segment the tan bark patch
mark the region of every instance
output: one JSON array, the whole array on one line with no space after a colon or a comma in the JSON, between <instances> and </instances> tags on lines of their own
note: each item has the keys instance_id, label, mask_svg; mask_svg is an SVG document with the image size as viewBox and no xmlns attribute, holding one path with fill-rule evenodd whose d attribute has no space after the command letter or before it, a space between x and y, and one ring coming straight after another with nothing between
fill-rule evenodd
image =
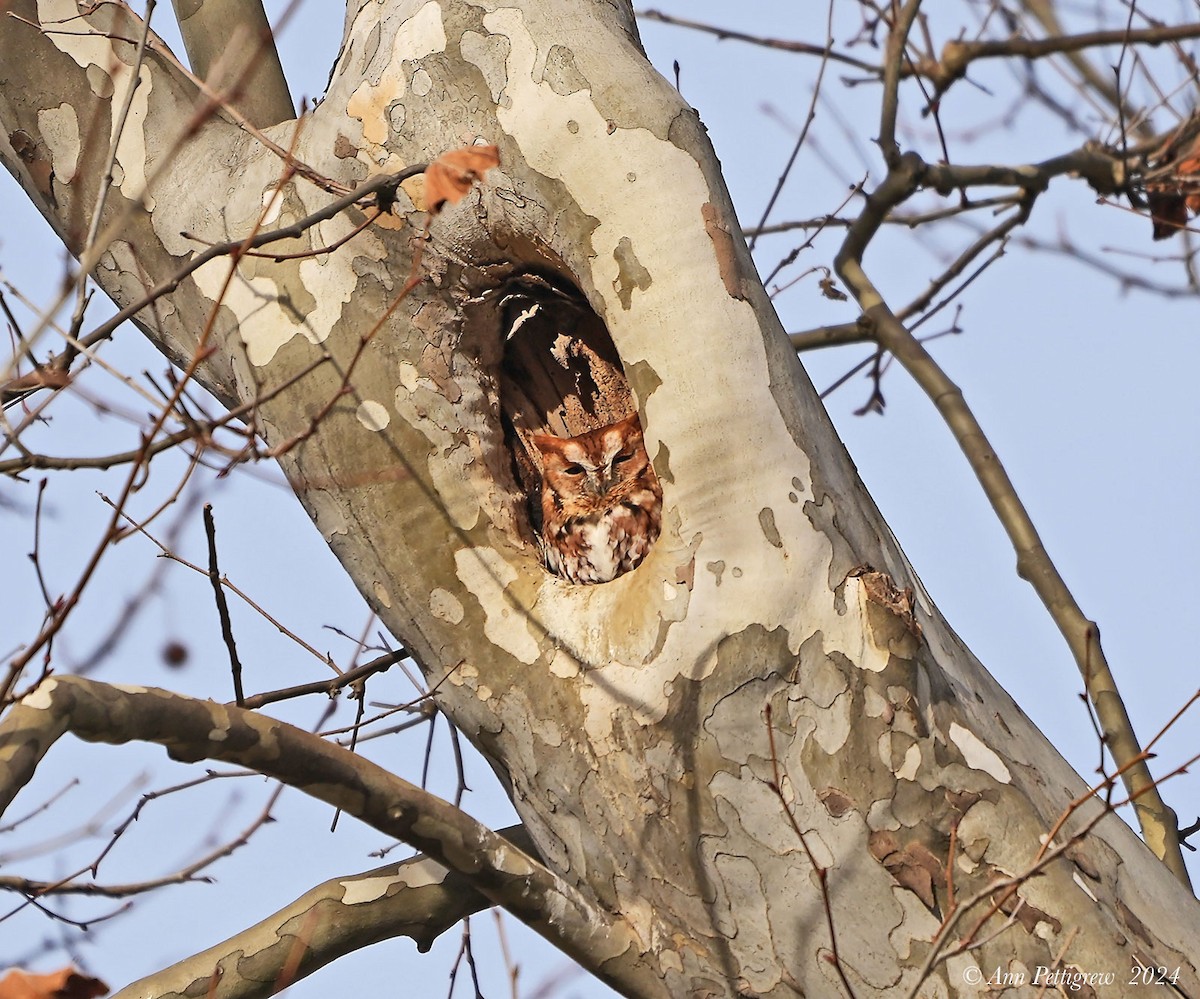
<instances>
[{"instance_id":1,"label":"tan bark patch","mask_svg":"<svg viewBox=\"0 0 1200 999\"><path fill-rule=\"evenodd\" d=\"M729 296L741 299L745 297L742 290L734 242L730 233L721 223L719 210L710 203L706 203L700 208L706 231L712 243L717 259L720 276Z\"/></svg>"}]
</instances>

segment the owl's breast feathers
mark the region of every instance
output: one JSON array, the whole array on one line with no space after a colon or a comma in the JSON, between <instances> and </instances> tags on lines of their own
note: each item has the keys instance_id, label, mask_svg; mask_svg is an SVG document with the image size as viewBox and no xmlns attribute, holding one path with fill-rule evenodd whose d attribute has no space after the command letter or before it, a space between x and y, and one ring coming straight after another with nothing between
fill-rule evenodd
<instances>
[{"instance_id":1,"label":"owl's breast feathers","mask_svg":"<svg viewBox=\"0 0 1200 999\"><path fill-rule=\"evenodd\" d=\"M571 583L606 583L640 564L660 533L662 491L646 451L636 412L618 422L568 439L537 433L530 439L541 460L541 539L546 567Z\"/></svg>"},{"instance_id":2,"label":"owl's breast feathers","mask_svg":"<svg viewBox=\"0 0 1200 999\"><path fill-rule=\"evenodd\" d=\"M634 480L575 513L565 516L561 508L545 520L543 549L547 568L576 585L608 582L636 567L643 560L659 534L661 523L661 492L656 480L651 484Z\"/></svg>"}]
</instances>

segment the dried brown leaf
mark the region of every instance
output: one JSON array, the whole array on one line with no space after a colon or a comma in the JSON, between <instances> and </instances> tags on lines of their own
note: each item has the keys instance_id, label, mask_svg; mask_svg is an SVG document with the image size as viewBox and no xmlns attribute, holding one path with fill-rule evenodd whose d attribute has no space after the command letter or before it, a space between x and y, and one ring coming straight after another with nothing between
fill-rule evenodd
<instances>
[{"instance_id":1,"label":"dried brown leaf","mask_svg":"<svg viewBox=\"0 0 1200 999\"><path fill-rule=\"evenodd\" d=\"M1158 240L1168 238L1186 227L1189 210L1193 215L1200 214L1200 131L1200 119L1194 116L1183 123L1161 149L1151 156L1152 169L1146 179L1146 196L1153 227L1153 239Z\"/></svg>"},{"instance_id":2,"label":"dried brown leaf","mask_svg":"<svg viewBox=\"0 0 1200 999\"><path fill-rule=\"evenodd\" d=\"M82 974L68 967L48 974L32 974L19 969L11 969L0 981L0 999L95 999L108 993L108 986L100 980Z\"/></svg>"},{"instance_id":3,"label":"dried brown leaf","mask_svg":"<svg viewBox=\"0 0 1200 999\"><path fill-rule=\"evenodd\" d=\"M475 182L481 180L488 169L499 165L499 152L497 146L468 146L445 153L429 164L425 171L424 199L430 214L437 214L447 202L453 204L458 202L468 193Z\"/></svg>"},{"instance_id":4,"label":"dried brown leaf","mask_svg":"<svg viewBox=\"0 0 1200 999\"><path fill-rule=\"evenodd\" d=\"M819 280L818 284L823 296L831 300L838 301L846 301L847 297L846 293L839 289L831 276L827 276Z\"/></svg>"}]
</instances>

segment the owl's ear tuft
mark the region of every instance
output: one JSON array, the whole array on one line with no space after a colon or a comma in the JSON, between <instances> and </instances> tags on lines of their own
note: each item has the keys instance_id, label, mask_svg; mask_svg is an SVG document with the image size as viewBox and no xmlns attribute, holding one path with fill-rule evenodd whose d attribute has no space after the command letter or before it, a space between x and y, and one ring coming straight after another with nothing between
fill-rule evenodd
<instances>
[{"instance_id":1,"label":"owl's ear tuft","mask_svg":"<svg viewBox=\"0 0 1200 999\"><path fill-rule=\"evenodd\" d=\"M561 454L564 440L553 435L543 434L533 434L528 438L531 444L541 455L554 454Z\"/></svg>"},{"instance_id":2,"label":"owl's ear tuft","mask_svg":"<svg viewBox=\"0 0 1200 999\"><path fill-rule=\"evenodd\" d=\"M642 437L642 428L639 413L635 410L627 416L613 425L615 429L617 429L623 434L632 434L636 433L637 437Z\"/></svg>"}]
</instances>

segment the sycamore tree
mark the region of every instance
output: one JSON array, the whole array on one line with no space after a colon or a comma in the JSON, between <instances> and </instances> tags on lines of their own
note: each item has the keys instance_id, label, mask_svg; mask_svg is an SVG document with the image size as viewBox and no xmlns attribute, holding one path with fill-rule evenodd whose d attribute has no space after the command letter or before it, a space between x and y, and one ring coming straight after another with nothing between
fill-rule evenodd
<instances>
[{"instance_id":1,"label":"sycamore tree","mask_svg":"<svg viewBox=\"0 0 1200 999\"><path fill-rule=\"evenodd\" d=\"M65 742L162 745L174 760L268 776L420 851L416 858L315 883L297 869L293 904L184 959L120 990L119 996L269 996L342 955L403 934L423 946L476 911L499 905L616 991L635 996L976 995L1001 986L1027 996L1050 984L1105 997L1147 985L1194 993L1200 927L1167 778L1188 761L1161 762L1152 739L1138 740L1099 638L1053 562L981 423L925 342L1012 246L1074 256L1125 283L1155 283L1069 241L1024 234L1054 184L1072 184L1137 222L1179 275L1156 289L1188 296L1194 289L1188 225L1198 164L1190 44L1200 24L1125 4L1065 23L1051 4L830 3L742 41L803 58L812 84L786 96L795 149L756 219L737 219L703 123L688 102L688 65L667 81L648 64L630 5L549 0L395 0L347 5L341 46L321 103L297 116L259 3L176 2L186 59L152 32L154 5L8 0L0 24L0 155L78 264L35 320L5 307L13 350L4 377L6 499L30 513L45 614L9 639L0 690L0 801L37 809L37 778ZM226 664L206 663L192 690L154 688L150 671L118 685L62 656L80 609L116 542L135 537L184 564L164 526L194 495L183 480L155 505L138 502L148 479L178 454L223 476L273 460L389 638L364 629L350 663L323 656L326 675L262 692L240 659L214 516L204 513L205 558ZM836 344L869 345L864 413L882 410L893 366L927 393L955 438L1080 673L1103 762L1084 782L943 621L861 483L796 355ZM546 571L537 541L529 434L583 432L636 409L663 493L662 532L641 566L609 583L575 586ZM521 822L496 831L422 788L421 769L379 764L357 750L376 674L410 663L421 694L403 707L419 722L445 717L495 771ZM127 320L175 365L170 375L122 376L152 407L131 450L82 457L41 449L56 408L80 396ZM83 468L109 474L105 530L62 592L46 583L40 476ZM775 205L840 128L860 140L862 162L825 162L844 183L840 200L791 198L786 220ZM82 873L38 880L10 872L2 886L49 911L63 894L122 894ZM353 726L315 733L282 720L285 704L346 694L357 704ZM1016 133L1033 112L1058 118L1023 157L972 158L972 131ZM944 265L907 286L882 273L875 251L910 243ZM950 117L964 88L996 88L995 65L1011 101L991 123ZM807 288L804 313L832 318L784 330L766 289ZM642 21L734 38L731 27L645 11ZM126 888L143 894L196 876L196 867ZM743 229L756 247L784 248L759 277ZM92 282L115 303L111 318L95 318ZM1136 832L1114 812L1127 801Z\"/></svg>"}]
</instances>

